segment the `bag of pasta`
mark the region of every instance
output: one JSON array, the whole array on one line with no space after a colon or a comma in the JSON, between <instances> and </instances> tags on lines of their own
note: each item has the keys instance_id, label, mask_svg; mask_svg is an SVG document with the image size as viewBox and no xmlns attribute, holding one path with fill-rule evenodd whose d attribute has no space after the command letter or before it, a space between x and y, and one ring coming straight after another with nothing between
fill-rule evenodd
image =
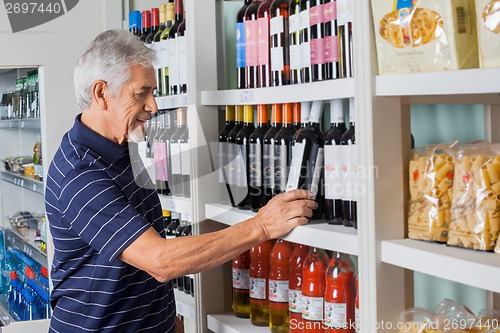
<instances>
[{"instance_id":1,"label":"bag of pasta","mask_svg":"<svg viewBox=\"0 0 500 333\"><path fill-rule=\"evenodd\" d=\"M404 310L401 314L398 322L400 327L399 333L439 333L444 331L437 329L436 324L436 319L435 314L428 310L424 308L418 307L415 307Z\"/></svg>"},{"instance_id":2,"label":"bag of pasta","mask_svg":"<svg viewBox=\"0 0 500 333\"><path fill-rule=\"evenodd\" d=\"M372 0L372 4L378 60L379 74L388 74L455 70L465 68L475 68L479 66L478 54L476 18L474 0L446 0L442 1L428 0Z\"/></svg>"},{"instance_id":3,"label":"bag of pasta","mask_svg":"<svg viewBox=\"0 0 500 333\"><path fill-rule=\"evenodd\" d=\"M480 65L482 68L491 67L500 67L500 0L476 0L477 26L478 32L479 54Z\"/></svg>"},{"instance_id":4,"label":"bag of pasta","mask_svg":"<svg viewBox=\"0 0 500 333\"><path fill-rule=\"evenodd\" d=\"M476 316L469 308L462 304L457 303L449 299L445 298L434 308L433 312L435 316L435 328L445 332L461 333L468 332L468 333L480 331L479 327L480 325Z\"/></svg>"},{"instance_id":5,"label":"bag of pasta","mask_svg":"<svg viewBox=\"0 0 500 333\"><path fill-rule=\"evenodd\" d=\"M448 231L450 220L450 213L453 185L454 161L454 147L458 144L456 142L449 144L443 144L435 145L414 149L409 167L409 180L410 196L408 216L408 238L440 242L446 243L448 236Z\"/></svg>"},{"instance_id":6,"label":"bag of pasta","mask_svg":"<svg viewBox=\"0 0 500 333\"><path fill-rule=\"evenodd\" d=\"M500 222L500 144L476 143L462 145L458 153L455 167L454 188L451 209L451 221L447 245L451 245L479 250L490 251L494 249L498 237Z\"/></svg>"}]
</instances>

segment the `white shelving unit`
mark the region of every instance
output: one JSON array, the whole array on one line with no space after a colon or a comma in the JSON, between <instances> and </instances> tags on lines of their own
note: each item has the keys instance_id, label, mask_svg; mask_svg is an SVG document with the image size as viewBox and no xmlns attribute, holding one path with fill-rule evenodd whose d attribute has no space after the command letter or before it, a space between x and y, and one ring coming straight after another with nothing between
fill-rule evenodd
<instances>
[{"instance_id":1,"label":"white shelving unit","mask_svg":"<svg viewBox=\"0 0 500 333\"><path fill-rule=\"evenodd\" d=\"M239 318L235 317L232 312L226 312L220 314L208 315L208 329L214 332L223 333L269 333L270 331L268 327L260 327L254 326L250 323L250 319Z\"/></svg>"}]
</instances>

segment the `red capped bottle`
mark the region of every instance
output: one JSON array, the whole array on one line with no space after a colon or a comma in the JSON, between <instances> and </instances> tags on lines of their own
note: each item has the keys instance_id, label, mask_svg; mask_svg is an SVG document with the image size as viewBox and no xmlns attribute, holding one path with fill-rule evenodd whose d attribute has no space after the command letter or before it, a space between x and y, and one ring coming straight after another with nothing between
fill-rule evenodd
<instances>
[{"instance_id":1,"label":"red capped bottle","mask_svg":"<svg viewBox=\"0 0 500 333\"><path fill-rule=\"evenodd\" d=\"M268 293L269 285L268 280L270 264L270 253L274 244L274 240L268 240L253 246L250 251L250 284L249 288L250 304L250 317L252 325L261 326L269 326L269 304Z\"/></svg>"},{"instance_id":2,"label":"red capped bottle","mask_svg":"<svg viewBox=\"0 0 500 333\"><path fill-rule=\"evenodd\" d=\"M290 324L289 333L302 333L303 322L302 317L302 283L303 279L302 272L304 260L309 251L309 246L301 244L295 244L295 248L291 256L289 268L290 268L289 285L289 318Z\"/></svg>"},{"instance_id":3,"label":"red capped bottle","mask_svg":"<svg viewBox=\"0 0 500 333\"><path fill-rule=\"evenodd\" d=\"M250 250L247 250L233 259L232 264L232 308L236 317L243 318L249 318L250 316L249 280L250 258Z\"/></svg>"}]
</instances>

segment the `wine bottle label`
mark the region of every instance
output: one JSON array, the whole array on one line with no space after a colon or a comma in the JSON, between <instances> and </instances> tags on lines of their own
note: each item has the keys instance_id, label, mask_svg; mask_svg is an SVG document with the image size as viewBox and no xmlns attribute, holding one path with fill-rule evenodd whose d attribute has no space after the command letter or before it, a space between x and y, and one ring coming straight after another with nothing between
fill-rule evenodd
<instances>
[{"instance_id":1,"label":"wine bottle label","mask_svg":"<svg viewBox=\"0 0 500 333\"><path fill-rule=\"evenodd\" d=\"M236 158L236 171L235 169L236 177L236 185L242 187L248 186L247 185L247 176L246 165L247 153L247 149L246 145L242 144L244 145L236 145L239 150L238 155Z\"/></svg>"},{"instance_id":2,"label":"wine bottle label","mask_svg":"<svg viewBox=\"0 0 500 333\"><path fill-rule=\"evenodd\" d=\"M262 187L262 145L259 143L251 143L249 153L249 160L250 166L249 164L250 173L249 178L250 186L255 187Z\"/></svg>"},{"instance_id":3,"label":"wine bottle label","mask_svg":"<svg viewBox=\"0 0 500 333\"><path fill-rule=\"evenodd\" d=\"M341 160L342 153L341 148L343 146L335 145L325 145L324 149L325 155L324 157L325 161L324 166L325 188L325 199L341 199L343 187L342 179Z\"/></svg>"},{"instance_id":4,"label":"wine bottle label","mask_svg":"<svg viewBox=\"0 0 500 333\"><path fill-rule=\"evenodd\" d=\"M270 19L270 36L272 36L284 32L284 20L283 16L279 15Z\"/></svg>"},{"instance_id":5,"label":"wine bottle label","mask_svg":"<svg viewBox=\"0 0 500 333\"><path fill-rule=\"evenodd\" d=\"M236 23L236 67L239 68L243 68L246 66L245 55L245 31L244 24L245 23L241 22L240 23Z\"/></svg>"},{"instance_id":6,"label":"wine bottle label","mask_svg":"<svg viewBox=\"0 0 500 333\"><path fill-rule=\"evenodd\" d=\"M179 146L180 146L181 160L181 171L182 175L190 175L191 173L191 158L190 154L189 143L180 143Z\"/></svg>"},{"instance_id":7,"label":"wine bottle label","mask_svg":"<svg viewBox=\"0 0 500 333\"><path fill-rule=\"evenodd\" d=\"M341 159L341 174L342 180L341 199L345 201L349 201L350 196L348 193L349 187L351 183L350 166L351 168L351 150L348 145L343 145L339 147Z\"/></svg>"},{"instance_id":8,"label":"wine bottle label","mask_svg":"<svg viewBox=\"0 0 500 333\"><path fill-rule=\"evenodd\" d=\"M187 38L184 34L184 36L178 36L177 39L178 51L179 81L179 86L183 85L187 85L188 68L187 51Z\"/></svg>"},{"instance_id":9,"label":"wine bottle label","mask_svg":"<svg viewBox=\"0 0 500 333\"><path fill-rule=\"evenodd\" d=\"M290 67L292 70L296 70L301 68L302 61L301 58L301 46L299 45L290 45Z\"/></svg>"},{"instance_id":10,"label":"wine bottle label","mask_svg":"<svg viewBox=\"0 0 500 333\"><path fill-rule=\"evenodd\" d=\"M153 142L154 157L155 171L156 180L163 181L168 181L167 165L166 144L163 142Z\"/></svg>"},{"instance_id":11,"label":"wine bottle label","mask_svg":"<svg viewBox=\"0 0 500 333\"><path fill-rule=\"evenodd\" d=\"M288 290L289 284L288 280L274 280L270 279L269 282L269 301L283 303L288 303L289 301L289 295Z\"/></svg>"},{"instance_id":12,"label":"wine bottle label","mask_svg":"<svg viewBox=\"0 0 500 333\"><path fill-rule=\"evenodd\" d=\"M323 8L323 22L327 23L333 21L337 19L337 1L330 1L321 5ZM335 32L333 28L332 30L332 34L336 34L336 30Z\"/></svg>"},{"instance_id":13,"label":"wine bottle label","mask_svg":"<svg viewBox=\"0 0 500 333\"><path fill-rule=\"evenodd\" d=\"M302 10L299 15L300 15L300 29L302 30L309 29L310 25L310 18L309 9L304 9L306 10Z\"/></svg>"},{"instance_id":14,"label":"wine bottle label","mask_svg":"<svg viewBox=\"0 0 500 333\"><path fill-rule=\"evenodd\" d=\"M274 71L279 71L283 70L284 64L284 60L283 47L279 46L275 47L271 47L271 70Z\"/></svg>"},{"instance_id":15,"label":"wine bottle label","mask_svg":"<svg viewBox=\"0 0 500 333\"><path fill-rule=\"evenodd\" d=\"M302 318L306 320L315 321L322 321L323 319L324 301L324 297L315 297L302 295Z\"/></svg>"},{"instance_id":16,"label":"wine bottle label","mask_svg":"<svg viewBox=\"0 0 500 333\"><path fill-rule=\"evenodd\" d=\"M293 33L298 32L301 28L300 14L293 14L289 16L289 30L290 34Z\"/></svg>"},{"instance_id":17,"label":"wine bottle label","mask_svg":"<svg viewBox=\"0 0 500 333\"><path fill-rule=\"evenodd\" d=\"M171 162L172 174L181 174L181 163L180 144L178 143L171 143L170 145L171 157L170 155Z\"/></svg>"},{"instance_id":18,"label":"wine bottle label","mask_svg":"<svg viewBox=\"0 0 500 333\"><path fill-rule=\"evenodd\" d=\"M301 290L297 290L289 289L289 311L295 313L302 313L302 294Z\"/></svg>"},{"instance_id":19,"label":"wine bottle label","mask_svg":"<svg viewBox=\"0 0 500 333\"><path fill-rule=\"evenodd\" d=\"M305 146L304 144L296 141L292 147L292 156L289 173L286 189L287 191L299 188L299 180L301 172L303 158Z\"/></svg>"},{"instance_id":20,"label":"wine bottle label","mask_svg":"<svg viewBox=\"0 0 500 333\"><path fill-rule=\"evenodd\" d=\"M250 298L264 300L266 299L266 279L264 278L256 278L250 277L249 294Z\"/></svg>"},{"instance_id":21,"label":"wine bottle label","mask_svg":"<svg viewBox=\"0 0 500 333\"><path fill-rule=\"evenodd\" d=\"M233 288L238 289L244 289L248 290L250 285L249 278L249 271L248 269L244 269L232 268L232 284Z\"/></svg>"},{"instance_id":22,"label":"wine bottle label","mask_svg":"<svg viewBox=\"0 0 500 333\"><path fill-rule=\"evenodd\" d=\"M325 63L324 58L324 39L322 38L317 38L315 39L311 39L310 45L311 53L310 58L311 56L311 64L316 65Z\"/></svg>"},{"instance_id":23,"label":"wine bottle label","mask_svg":"<svg viewBox=\"0 0 500 333\"><path fill-rule=\"evenodd\" d=\"M274 182L275 166L274 153L274 144L264 144L263 147L264 154L263 155L263 187L273 189L275 185Z\"/></svg>"},{"instance_id":24,"label":"wine bottle label","mask_svg":"<svg viewBox=\"0 0 500 333\"><path fill-rule=\"evenodd\" d=\"M166 40L162 40L159 42L160 48L160 52L158 56L160 63L159 65L162 67L169 67L169 47L168 49L169 44L168 39L164 39Z\"/></svg>"},{"instance_id":25,"label":"wine bottle label","mask_svg":"<svg viewBox=\"0 0 500 333\"><path fill-rule=\"evenodd\" d=\"M288 177L288 145L275 145L275 185L275 189L280 192L286 190L287 183Z\"/></svg>"},{"instance_id":26,"label":"wine bottle label","mask_svg":"<svg viewBox=\"0 0 500 333\"><path fill-rule=\"evenodd\" d=\"M349 194L349 200L353 201L357 201L357 195L356 195L358 180L357 159L357 147L354 143L349 145L350 155L351 159L349 160L351 161L350 170L351 182L350 180L351 190Z\"/></svg>"},{"instance_id":27,"label":"wine bottle label","mask_svg":"<svg viewBox=\"0 0 500 333\"><path fill-rule=\"evenodd\" d=\"M326 37L325 37L323 42L324 54L324 61L325 63L338 62L338 40L337 36L328 36Z\"/></svg>"},{"instance_id":28,"label":"wine bottle label","mask_svg":"<svg viewBox=\"0 0 500 333\"><path fill-rule=\"evenodd\" d=\"M313 168L312 179L309 185L309 186L308 190L312 192L315 197L318 194L320 185L321 173L323 167L324 159L324 150L321 146L317 148L317 153L315 161L315 164L311 167Z\"/></svg>"},{"instance_id":29,"label":"wine bottle label","mask_svg":"<svg viewBox=\"0 0 500 333\"><path fill-rule=\"evenodd\" d=\"M249 20L244 22L246 35L245 36L245 44L246 42L245 53L246 65L247 67L252 66L258 66L258 53L257 49L258 31L258 24L256 20Z\"/></svg>"},{"instance_id":30,"label":"wine bottle label","mask_svg":"<svg viewBox=\"0 0 500 333\"><path fill-rule=\"evenodd\" d=\"M351 1L352 0L337 0L336 3L337 15L337 19L338 25L344 25L350 22L352 22L353 11L353 7Z\"/></svg>"},{"instance_id":31,"label":"wine bottle label","mask_svg":"<svg viewBox=\"0 0 500 333\"><path fill-rule=\"evenodd\" d=\"M311 7L309 11L309 20L310 26L314 26L323 23L323 8L325 8L321 5L318 5ZM318 31L318 39L320 34Z\"/></svg>"},{"instance_id":32,"label":"wine bottle label","mask_svg":"<svg viewBox=\"0 0 500 333\"><path fill-rule=\"evenodd\" d=\"M301 55L302 67L310 67L311 65L311 49L310 42L305 42L301 43Z\"/></svg>"},{"instance_id":33,"label":"wine bottle label","mask_svg":"<svg viewBox=\"0 0 500 333\"><path fill-rule=\"evenodd\" d=\"M265 12L265 16L257 20L258 28L258 42L257 40L258 65L269 65L269 18Z\"/></svg>"},{"instance_id":34,"label":"wine bottle label","mask_svg":"<svg viewBox=\"0 0 500 333\"><path fill-rule=\"evenodd\" d=\"M225 183L226 181L224 173L225 168L228 163L228 157L229 143L225 142L220 142L218 143L218 147L219 173L219 183Z\"/></svg>"},{"instance_id":35,"label":"wine bottle label","mask_svg":"<svg viewBox=\"0 0 500 333\"><path fill-rule=\"evenodd\" d=\"M348 328L347 323L347 303L334 303L325 301L324 309L325 307L325 313L324 324L329 327L338 329L343 328Z\"/></svg>"}]
</instances>

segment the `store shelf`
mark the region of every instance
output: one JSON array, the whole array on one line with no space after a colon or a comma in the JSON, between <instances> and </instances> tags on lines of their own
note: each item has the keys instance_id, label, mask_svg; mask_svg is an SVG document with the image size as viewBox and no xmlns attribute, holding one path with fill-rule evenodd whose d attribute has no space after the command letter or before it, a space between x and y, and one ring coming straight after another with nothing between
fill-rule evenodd
<instances>
[{"instance_id":1,"label":"store shelf","mask_svg":"<svg viewBox=\"0 0 500 333\"><path fill-rule=\"evenodd\" d=\"M232 312L227 312L220 314L211 314L207 316L207 327L212 331L216 333L269 333L270 331L269 327L258 327L251 324L250 319L239 318L235 316Z\"/></svg>"},{"instance_id":2,"label":"store shelf","mask_svg":"<svg viewBox=\"0 0 500 333\"><path fill-rule=\"evenodd\" d=\"M412 96L417 98L411 98L409 102L432 104L441 102L446 103L500 103L500 82L497 77L500 77L500 68L492 68L488 69L470 69L454 71L403 74L387 75L380 75L376 77L376 96ZM431 96L431 98L423 99L419 99L418 96Z\"/></svg>"},{"instance_id":3,"label":"store shelf","mask_svg":"<svg viewBox=\"0 0 500 333\"><path fill-rule=\"evenodd\" d=\"M187 214L192 214L192 200L193 199L189 198L159 195L162 208L170 211Z\"/></svg>"},{"instance_id":4,"label":"store shelf","mask_svg":"<svg viewBox=\"0 0 500 333\"><path fill-rule=\"evenodd\" d=\"M5 326L14 321L14 319L7 309L7 305L8 301L6 296L4 295L0 295L0 326Z\"/></svg>"},{"instance_id":5,"label":"store shelf","mask_svg":"<svg viewBox=\"0 0 500 333\"><path fill-rule=\"evenodd\" d=\"M422 241L407 239L401 240L382 241L382 250L381 257L382 261L393 265L450 280L499 293L500 291L500 255L493 253L478 251Z\"/></svg>"},{"instance_id":6,"label":"store shelf","mask_svg":"<svg viewBox=\"0 0 500 333\"><path fill-rule=\"evenodd\" d=\"M4 231L5 235L5 239L8 244L15 248L24 252L29 256L39 263L39 264L43 266L47 266L47 254L43 253L39 248L39 242L28 242L23 239L19 234L12 230L5 229Z\"/></svg>"},{"instance_id":7,"label":"store shelf","mask_svg":"<svg viewBox=\"0 0 500 333\"><path fill-rule=\"evenodd\" d=\"M0 179L26 189L36 192L40 194L44 194L44 187L43 182L32 179L16 173L12 173L7 171L0 171Z\"/></svg>"},{"instance_id":8,"label":"store shelf","mask_svg":"<svg viewBox=\"0 0 500 333\"><path fill-rule=\"evenodd\" d=\"M341 226L328 225L323 221L312 221L307 225L297 227L283 238L289 241L295 242L330 250L337 251L353 255L358 255L358 241L357 230ZM205 207L205 214L206 218L228 225L233 225L256 215L249 211L244 211L221 204L207 204Z\"/></svg>"},{"instance_id":9,"label":"store shelf","mask_svg":"<svg viewBox=\"0 0 500 333\"><path fill-rule=\"evenodd\" d=\"M244 89L239 89L215 91L201 91L201 104L206 105L224 105L267 104L321 100L331 100L333 95L336 98L348 98L354 96L354 78L348 78L346 79L330 80L326 81L266 88Z\"/></svg>"},{"instance_id":10,"label":"store shelf","mask_svg":"<svg viewBox=\"0 0 500 333\"><path fill-rule=\"evenodd\" d=\"M168 109L172 109L180 107L187 107L188 105L188 96L185 94L179 94L181 95L176 95L157 97L155 98L157 103L158 108L159 110Z\"/></svg>"},{"instance_id":11,"label":"store shelf","mask_svg":"<svg viewBox=\"0 0 500 333\"><path fill-rule=\"evenodd\" d=\"M178 314L191 319L195 319L196 317L196 312L195 307L196 309L195 299L194 297L176 289L174 289L174 290L176 305L177 314Z\"/></svg>"},{"instance_id":12,"label":"store shelf","mask_svg":"<svg viewBox=\"0 0 500 333\"><path fill-rule=\"evenodd\" d=\"M17 129L34 130L38 130L38 132L41 128L40 119L36 118L31 118L33 119L12 119L0 120L0 129Z\"/></svg>"}]
</instances>

